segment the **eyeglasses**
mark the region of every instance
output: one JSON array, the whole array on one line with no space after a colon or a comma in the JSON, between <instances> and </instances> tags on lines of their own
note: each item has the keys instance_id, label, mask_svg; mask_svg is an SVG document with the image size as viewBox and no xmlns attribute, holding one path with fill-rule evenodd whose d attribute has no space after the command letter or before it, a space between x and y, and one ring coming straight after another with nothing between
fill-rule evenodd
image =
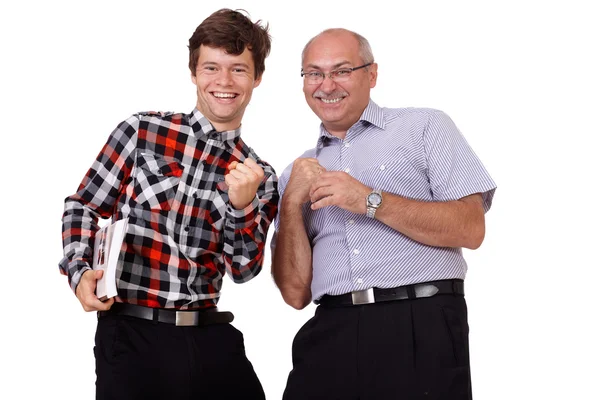
<instances>
[{"instance_id":1,"label":"eyeglasses","mask_svg":"<svg viewBox=\"0 0 600 400\"><path fill-rule=\"evenodd\" d=\"M307 83L312 84L321 84L325 79L325 77L328 77L335 82L341 82L348 81L353 71L360 69L365 68L373 64L373 62L371 62L357 67L351 68L342 68L334 70L328 73L325 73L317 70L305 72L301 69L301 76L305 79Z\"/></svg>"}]
</instances>

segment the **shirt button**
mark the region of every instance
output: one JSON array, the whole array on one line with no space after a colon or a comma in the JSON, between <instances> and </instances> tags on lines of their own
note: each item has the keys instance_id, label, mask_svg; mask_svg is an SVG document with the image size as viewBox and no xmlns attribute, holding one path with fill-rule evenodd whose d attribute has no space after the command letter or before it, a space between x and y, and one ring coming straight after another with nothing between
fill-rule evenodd
<instances>
[{"instance_id":1,"label":"shirt button","mask_svg":"<svg viewBox=\"0 0 600 400\"><path fill-rule=\"evenodd\" d=\"M347 148L351 146L351 144L347 142L343 145Z\"/></svg>"},{"instance_id":2,"label":"shirt button","mask_svg":"<svg viewBox=\"0 0 600 400\"><path fill-rule=\"evenodd\" d=\"M360 250L358 249L354 249L353 252L356 256L357 255L360 253Z\"/></svg>"},{"instance_id":3,"label":"shirt button","mask_svg":"<svg viewBox=\"0 0 600 400\"><path fill-rule=\"evenodd\" d=\"M195 200L198 196L196 192L195 191L192 195L192 196Z\"/></svg>"},{"instance_id":4,"label":"shirt button","mask_svg":"<svg viewBox=\"0 0 600 400\"><path fill-rule=\"evenodd\" d=\"M350 225L354 224L355 221L353 219L349 219L351 220L348 220L348 222Z\"/></svg>"},{"instance_id":5,"label":"shirt button","mask_svg":"<svg viewBox=\"0 0 600 400\"><path fill-rule=\"evenodd\" d=\"M379 169L382 171L385 170L385 165L381 165Z\"/></svg>"},{"instance_id":6,"label":"shirt button","mask_svg":"<svg viewBox=\"0 0 600 400\"><path fill-rule=\"evenodd\" d=\"M358 278L356 281L357 284L361 284L363 283L363 279L362 278Z\"/></svg>"},{"instance_id":7,"label":"shirt button","mask_svg":"<svg viewBox=\"0 0 600 400\"><path fill-rule=\"evenodd\" d=\"M350 171L350 168L346 168L344 171L347 173L351 172Z\"/></svg>"},{"instance_id":8,"label":"shirt button","mask_svg":"<svg viewBox=\"0 0 600 400\"><path fill-rule=\"evenodd\" d=\"M189 226L186 226L184 229L185 232L189 232L190 229Z\"/></svg>"}]
</instances>

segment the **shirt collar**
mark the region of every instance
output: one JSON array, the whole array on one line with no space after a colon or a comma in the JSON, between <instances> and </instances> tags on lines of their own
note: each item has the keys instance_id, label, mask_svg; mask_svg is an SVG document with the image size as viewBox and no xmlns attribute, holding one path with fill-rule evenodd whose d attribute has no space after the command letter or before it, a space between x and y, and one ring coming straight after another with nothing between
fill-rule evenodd
<instances>
[{"instance_id":1,"label":"shirt collar","mask_svg":"<svg viewBox=\"0 0 600 400\"><path fill-rule=\"evenodd\" d=\"M190 115L190 125L197 140L200 140L203 136L214 141L221 142L233 148L235 145L241 134L241 126L234 130L219 132L218 133L209 120L196 108L195 108Z\"/></svg>"},{"instance_id":2,"label":"shirt collar","mask_svg":"<svg viewBox=\"0 0 600 400\"><path fill-rule=\"evenodd\" d=\"M375 126L381 129L385 129L385 118L383 109L370 99L368 104L358 121L353 125L353 127L359 124L363 121L367 123ZM336 138L327 131L321 122L320 128L320 132L319 137L317 143L317 148L322 148L328 141ZM363 131L361 130L357 134Z\"/></svg>"}]
</instances>

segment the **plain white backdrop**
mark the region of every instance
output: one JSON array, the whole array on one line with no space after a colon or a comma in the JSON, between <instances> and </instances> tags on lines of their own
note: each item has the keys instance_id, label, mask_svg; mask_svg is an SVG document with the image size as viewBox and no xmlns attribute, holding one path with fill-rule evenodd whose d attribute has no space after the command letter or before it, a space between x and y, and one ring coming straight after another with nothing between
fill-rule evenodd
<instances>
[{"instance_id":1,"label":"plain white backdrop","mask_svg":"<svg viewBox=\"0 0 600 400\"><path fill-rule=\"evenodd\" d=\"M0 65L2 209L0 345L0 399L60 398L65 399L94 399L94 360L92 352L96 315L84 312L56 266L62 256L60 233L64 197L73 193L113 128L134 112L148 110L192 111L196 100L187 65L187 41L201 20L221 7L246 9L253 20L269 21L274 42L262 83L255 91L243 121L243 138L280 173L297 156L316 143L319 122L305 103L301 90L300 53L306 41L325 28L343 27L357 31L371 41L380 76L371 97L382 107L416 106L442 109L454 120L499 186L487 220L487 236L481 249L464 252L470 267L466 282L470 321L473 389L475 399L535 399L598 398L600 346L598 228L600 222L598 188L598 115L600 108L599 15L590 2L576 1L347 1L261 2L216 0L211 2L195 1L14 2L3 5L0 20L1 61ZM270 399L280 399L291 365L291 344L296 331L314 313L314 305L298 312L284 304L270 277L270 257L268 253L262 274L247 284L235 285L226 277L220 307L235 312L234 325L244 332L247 351Z\"/></svg>"}]
</instances>

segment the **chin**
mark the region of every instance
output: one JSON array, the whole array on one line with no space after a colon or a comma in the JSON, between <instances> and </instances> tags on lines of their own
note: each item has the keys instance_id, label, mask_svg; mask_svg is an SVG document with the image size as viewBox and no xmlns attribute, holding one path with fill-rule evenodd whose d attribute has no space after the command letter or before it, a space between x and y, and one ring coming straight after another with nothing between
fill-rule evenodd
<instances>
[{"instance_id":1,"label":"chin","mask_svg":"<svg viewBox=\"0 0 600 400\"><path fill-rule=\"evenodd\" d=\"M335 112L331 112L331 110L325 110L320 113L320 117L323 121L332 122L337 122L343 119L344 115L345 114L336 110Z\"/></svg>"}]
</instances>

